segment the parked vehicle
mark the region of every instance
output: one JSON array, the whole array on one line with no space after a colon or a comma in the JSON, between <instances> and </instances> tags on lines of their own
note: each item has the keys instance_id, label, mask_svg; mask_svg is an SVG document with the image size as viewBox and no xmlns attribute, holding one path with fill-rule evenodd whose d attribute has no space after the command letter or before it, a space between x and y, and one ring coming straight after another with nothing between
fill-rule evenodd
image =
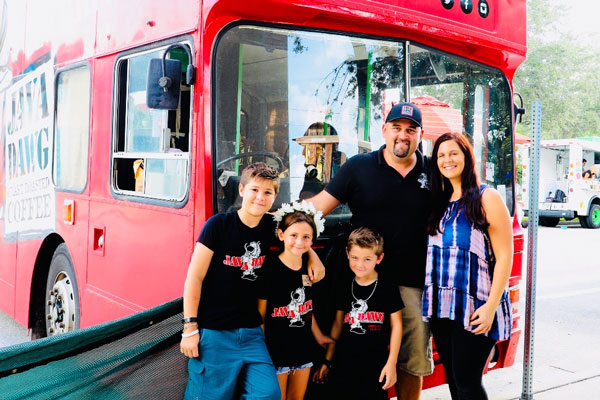
<instances>
[{"instance_id":1,"label":"parked vehicle","mask_svg":"<svg viewBox=\"0 0 600 400\"><path fill-rule=\"evenodd\" d=\"M210 215L238 208L239 173L249 163L263 160L281 170L281 189L274 206L321 191L347 158L382 146L382 116L394 102L418 98L435 106L424 125L463 130L472 140L482 181L500 191L510 211L514 213L514 133L511 79L526 54L526 1L507 0L470 2L402 0L229 0L61 1L0 0L3 10L0 20L0 104L2 114L0 168L0 309L33 331L33 337L51 335L120 318L180 297L195 239ZM157 98L148 103L148 76L155 80L157 69L174 79L162 83L177 92L166 109L157 109ZM512 339L498 343L489 368L512 366L520 333L516 307ZM328 216L326 233L316 246L326 260L340 228L351 216L343 206ZM524 234L515 223L515 256L510 284L513 301L518 300ZM426 386L445 381L440 364ZM448 124L438 111L446 107L459 121ZM149 70L150 60L167 59L165 70L155 61L154 75Z\"/></svg>"},{"instance_id":2,"label":"parked vehicle","mask_svg":"<svg viewBox=\"0 0 600 400\"><path fill-rule=\"evenodd\" d=\"M561 139L557 140L542 140L540 145L539 196L539 225L550 227L557 226L560 219L571 220L578 218L579 222L583 228L595 229L600 228L600 179L597 175L600 171L600 143L581 139ZM531 174L528 163L528 158L523 158L523 174L522 197L525 207L525 213L527 216L529 204L528 182ZM582 160L586 160L585 166Z\"/></svg>"}]
</instances>

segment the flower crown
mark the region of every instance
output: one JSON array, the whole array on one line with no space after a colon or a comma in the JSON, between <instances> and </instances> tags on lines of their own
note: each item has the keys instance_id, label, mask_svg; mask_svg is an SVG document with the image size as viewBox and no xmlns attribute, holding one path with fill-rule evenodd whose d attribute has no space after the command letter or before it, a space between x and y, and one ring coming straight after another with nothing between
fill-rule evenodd
<instances>
[{"instance_id":1,"label":"flower crown","mask_svg":"<svg viewBox=\"0 0 600 400\"><path fill-rule=\"evenodd\" d=\"M280 208L273 214L274 219L277 224L276 230L279 229L279 225L285 215L290 214L296 212L301 212L306 214L312 217L314 221L316 228L316 234L317 238L324 230L325 226L324 227L325 220L322 216L322 211L317 211L312 202L308 202L304 200L300 203L296 201L291 204L287 203L282 204Z\"/></svg>"}]
</instances>

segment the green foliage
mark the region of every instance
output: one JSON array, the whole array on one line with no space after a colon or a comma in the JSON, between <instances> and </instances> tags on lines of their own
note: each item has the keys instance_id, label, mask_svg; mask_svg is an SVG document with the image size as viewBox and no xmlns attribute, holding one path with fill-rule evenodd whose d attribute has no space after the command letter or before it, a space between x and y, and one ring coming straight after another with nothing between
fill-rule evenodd
<instances>
[{"instance_id":1,"label":"green foliage","mask_svg":"<svg viewBox=\"0 0 600 400\"><path fill-rule=\"evenodd\" d=\"M542 138L564 138L599 135L600 130L600 77L596 70L600 62L600 52L573 36L560 30L563 15L566 11L566 3L549 2L545 0L528 0L528 49L527 60L519 67L514 80L514 89L523 96L526 108L530 108L532 101L542 101ZM530 114L527 113L518 127L518 133L530 134Z\"/></svg>"}]
</instances>

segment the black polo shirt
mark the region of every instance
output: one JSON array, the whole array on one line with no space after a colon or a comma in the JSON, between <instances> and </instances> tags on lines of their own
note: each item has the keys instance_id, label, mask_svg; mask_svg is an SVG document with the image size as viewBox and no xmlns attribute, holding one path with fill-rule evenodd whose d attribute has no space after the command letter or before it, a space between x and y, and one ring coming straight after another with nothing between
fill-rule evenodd
<instances>
[{"instance_id":1,"label":"black polo shirt","mask_svg":"<svg viewBox=\"0 0 600 400\"><path fill-rule=\"evenodd\" d=\"M404 177L386 163L383 154L385 144L378 151L354 156L343 165L325 189L330 194L342 203L347 203L352 213L351 223L354 227L369 226L379 231L384 236L384 260L378 269L382 273L382 277L388 277L398 284L422 289L424 285L425 269L427 247L426 224L431 208L431 201L427 173L428 160L417 151L417 162L414 168Z\"/></svg>"}]
</instances>

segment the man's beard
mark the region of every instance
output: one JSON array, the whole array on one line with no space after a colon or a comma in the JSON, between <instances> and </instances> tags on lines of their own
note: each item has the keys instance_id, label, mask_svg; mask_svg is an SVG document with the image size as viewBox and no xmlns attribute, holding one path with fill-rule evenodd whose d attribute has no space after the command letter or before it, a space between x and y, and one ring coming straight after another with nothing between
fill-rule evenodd
<instances>
[{"instance_id":1,"label":"man's beard","mask_svg":"<svg viewBox=\"0 0 600 400\"><path fill-rule=\"evenodd\" d=\"M397 157L401 158L405 158L409 155L410 149L410 142L406 141L398 141L394 143L393 152L393 154ZM396 145L399 143L402 143L406 145L406 147L398 150Z\"/></svg>"}]
</instances>

